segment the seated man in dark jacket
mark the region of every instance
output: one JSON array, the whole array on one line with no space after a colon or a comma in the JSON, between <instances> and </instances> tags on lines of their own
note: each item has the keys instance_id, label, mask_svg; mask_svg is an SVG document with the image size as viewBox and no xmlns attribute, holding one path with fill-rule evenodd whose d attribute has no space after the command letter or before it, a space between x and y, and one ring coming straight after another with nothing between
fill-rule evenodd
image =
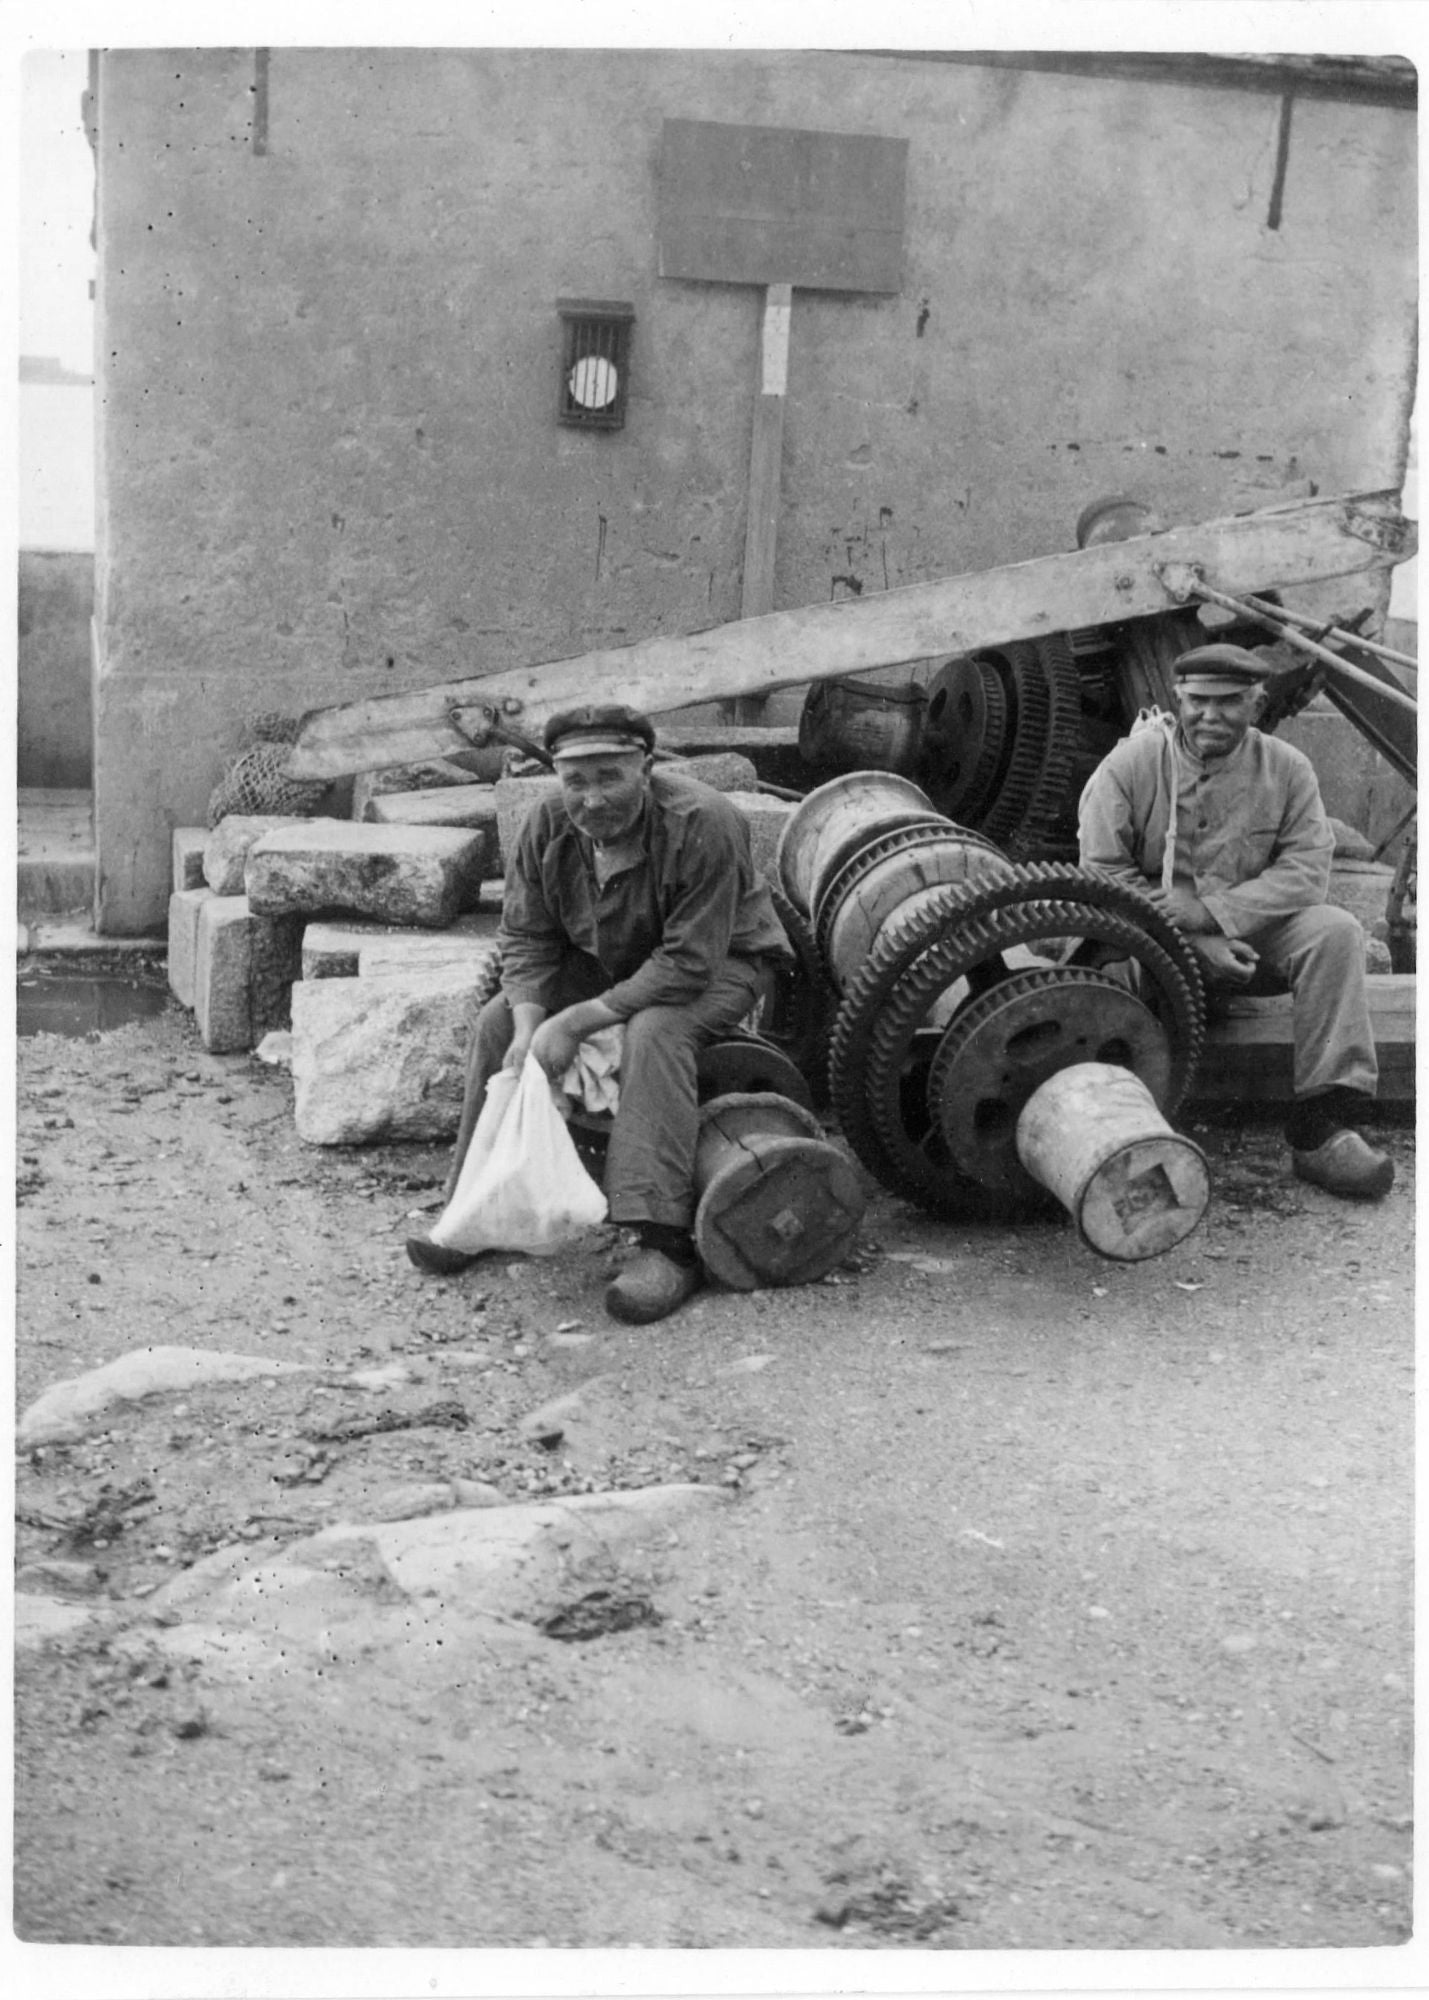
<instances>
[{"instance_id":1,"label":"seated man in dark jacket","mask_svg":"<svg viewBox=\"0 0 1429 2000\"><path fill-rule=\"evenodd\" d=\"M1353 915L1326 902L1334 842L1311 763L1298 749L1252 727L1268 669L1254 653L1228 643L1196 647L1174 664L1178 719L1137 729L1110 751L1086 784L1079 811L1081 865L1121 878L1152 898L1192 941L1211 987L1245 988L1264 971L1289 985L1294 1001L1294 1099L1285 1128L1297 1174L1337 1195L1377 1197L1393 1184L1393 1160L1368 1144L1355 1127L1371 1109L1379 1075L1366 991L1363 933Z\"/></svg>"},{"instance_id":2,"label":"seated man in dark jacket","mask_svg":"<svg viewBox=\"0 0 1429 2000\"><path fill-rule=\"evenodd\" d=\"M454 1190L491 1076L502 1066L520 1069L529 1050L553 1080L563 1077L583 1039L612 1024L624 1023L617 1109L606 1158L605 1185L611 1221L636 1229L642 1252L607 1289L606 1308L617 1318L638 1323L662 1318L695 1292L702 1279L691 1233L694 1210L693 1169L698 1129L696 1062L700 1049L729 1032L768 994L775 964L792 956L769 894L753 870L747 824L727 798L689 777L653 764L654 729L647 717L622 706L575 709L551 719L543 735L561 783L561 793L531 810L507 869L500 935L502 990L478 1016L469 1053L463 1112L447 1192ZM420 1268L446 1273L471 1261L460 1253L414 1237L407 1249Z\"/></svg>"}]
</instances>

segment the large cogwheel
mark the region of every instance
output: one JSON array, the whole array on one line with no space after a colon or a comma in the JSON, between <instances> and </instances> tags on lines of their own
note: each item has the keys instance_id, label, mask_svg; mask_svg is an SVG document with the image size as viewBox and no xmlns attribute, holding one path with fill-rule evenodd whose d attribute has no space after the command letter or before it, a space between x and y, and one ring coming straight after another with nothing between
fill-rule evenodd
<instances>
[{"instance_id":1,"label":"large cogwheel","mask_svg":"<svg viewBox=\"0 0 1429 2000\"><path fill-rule=\"evenodd\" d=\"M1081 741L1081 685L1070 642L1066 634L1052 634L1034 641L1015 642L994 650L985 649L975 657L994 665L1011 699L1012 751L995 794L977 822L987 837L1019 856L1047 841L1069 785Z\"/></svg>"},{"instance_id":2,"label":"large cogwheel","mask_svg":"<svg viewBox=\"0 0 1429 2000\"><path fill-rule=\"evenodd\" d=\"M759 1022L760 1036L782 1052L804 1076L816 1103L826 1103L830 1039L838 1001L809 924L775 883L769 883L771 899L794 952L797 965L777 974L773 993L764 1006Z\"/></svg>"},{"instance_id":3,"label":"large cogwheel","mask_svg":"<svg viewBox=\"0 0 1429 2000\"><path fill-rule=\"evenodd\" d=\"M1136 1075L1159 1106L1165 1102L1172 1069L1168 1035L1152 1010L1129 987L1110 977L1082 969L1061 968L1015 974L961 1009L943 1036L931 1066L927 1094L928 1112L956 1166L986 1187L1033 1199L1036 1184L1023 1166L1016 1146L1020 1113L1042 1083L1062 1068L1088 1062L1117 1065Z\"/></svg>"},{"instance_id":4,"label":"large cogwheel","mask_svg":"<svg viewBox=\"0 0 1429 2000\"><path fill-rule=\"evenodd\" d=\"M974 823L996 795L1011 756L1012 740L1009 724L1011 696L994 661L966 654L946 661L931 681L924 721L921 781L939 811L956 820Z\"/></svg>"},{"instance_id":5,"label":"large cogwheel","mask_svg":"<svg viewBox=\"0 0 1429 2000\"><path fill-rule=\"evenodd\" d=\"M960 1008L1026 968L1002 957L1011 948L1039 946L1075 969L1130 959L1136 966L1141 999L1160 1023L1169 1046L1170 1064L1163 1109L1174 1112L1193 1080L1204 1034L1204 995L1198 961L1187 939L1144 897L1118 883L1065 865L1020 866L1006 879L942 890L886 930L847 990L835 1024L830 1061L831 1097L846 1140L882 1184L942 1215L973 1217L1006 1212L1016 1197L981 1185L954 1160L928 1098L933 1065L944 1032ZM936 1005L943 1019L929 1020Z\"/></svg>"}]
</instances>

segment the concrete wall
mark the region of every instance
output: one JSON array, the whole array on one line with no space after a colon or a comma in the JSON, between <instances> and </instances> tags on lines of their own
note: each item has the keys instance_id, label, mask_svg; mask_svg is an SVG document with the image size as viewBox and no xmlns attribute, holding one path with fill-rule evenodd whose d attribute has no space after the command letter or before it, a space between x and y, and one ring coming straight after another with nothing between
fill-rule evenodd
<instances>
[{"instance_id":1,"label":"concrete wall","mask_svg":"<svg viewBox=\"0 0 1429 2000\"><path fill-rule=\"evenodd\" d=\"M89 553L22 552L19 559L17 678L18 785L22 787L86 789L92 782L91 681L91 621L94 597L94 556Z\"/></svg>"},{"instance_id":2,"label":"concrete wall","mask_svg":"<svg viewBox=\"0 0 1429 2000\"><path fill-rule=\"evenodd\" d=\"M1268 227L1279 102L1244 91L1034 74L858 55L273 49L266 84L266 151L254 150L254 51L114 51L100 61L100 458L96 808L102 929L142 932L163 915L171 825L194 822L249 713L334 702L718 622L738 615L760 292L656 277L656 161L666 115L886 134L910 140L905 280L897 298L795 295L775 600L781 607L897 585L1066 547L1085 501L1130 486L1176 519L1214 516L1311 480L1326 493L1400 483L1414 358L1414 115L1322 100L1296 104L1280 228ZM637 309L627 427L598 437L556 427L557 296L627 298Z\"/></svg>"}]
</instances>

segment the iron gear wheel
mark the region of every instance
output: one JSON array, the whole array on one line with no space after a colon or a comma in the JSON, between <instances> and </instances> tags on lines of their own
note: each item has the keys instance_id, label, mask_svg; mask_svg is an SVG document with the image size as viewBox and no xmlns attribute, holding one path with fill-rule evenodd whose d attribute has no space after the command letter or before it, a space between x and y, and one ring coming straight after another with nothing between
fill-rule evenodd
<instances>
[{"instance_id":1,"label":"iron gear wheel","mask_svg":"<svg viewBox=\"0 0 1429 2000\"><path fill-rule=\"evenodd\" d=\"M1068 636L1059 632L1033 641L1020 641L978 657L992 660L1013 698L1012 753L997 793L980 818L981 829L996 843L1008 846L1015 859L1046 840L1068 787L1081 738L1081 684Z\"/></svg>"},{"instance_id":2,"label":"iron gear wheel","mask_svg":"<svg viewBox=\"0 0 1429 2000\"><path fill-rule=\"evenodd\" d=\"M1166 1100L1172 1067L1167 1032L1150 1008L1125 985L1105 975L1067 967L1016 974L962 1008L944 1034L932 1062L928 1086L928 1111L955 1164L983 1186L1031 1198L1037 1185L1022 1165L1016 1143L1018 1116L1038 1087L1057 1071L1084 1062L1111 1063L1135 1073L1161 1107Z\"/></svg>"},{"instance_id":3,"label":"iron gear wheel","mask_svg":"<svg viewBox=\"0 0 1429 2000\"><path fill-rule=\"evenodd\" d=\"M993 661L969 654L946 661L930 683L923 738L923 784L938 809L950 817L974 822L997 793L1011 755L1011 698Z\"/></svg>"},{"instance_id":4,"label":"iron gear wheel","mask_svg":"<svg viewBox=\"0 0 1429 2000\"><path fill-rule=\"evenodd\" d=\"M1062 864L1030 864L997 881L939 891L885 931L846 992L835 1023L830 1056L830 1097L848 1143L880 1182L940 1215L970 1217L1007 1212L1008 1197L995 1197L956 1165L928 1109L928 1083L941 1032L924 1027L932 1006L964 980L972 1000L1016 975L1001 957L1005 949L1038 941L1077 939L1065 962L1094 969L1099 961L1134 960L1144 998L1167 1035L1172 1060L1165 1111L1174 1112L1192 1083L1204 1033L1204 993L1198 961L1188 940L1144 897L1116 881Z\"/></svg>"},{"instance_id":5,"label":"iron gear wheel","mask_svg":"<svg viewBox=\"0 0 1429 2000\"><path fill-rule=\"evenodd\" d=\"M838 1000L809 924L775 882L768 883L773 905L795 954L796 966L777 971L774 988L759 1017L759 1035L791 1060L804 1077L817 1104L826 1103L830 1038Z\"/></svg>"},{"instance_id":6,"label":"iron gear wheel","mask_svg":"<svg viewBox=\"0 0 1429 2000\"><path fill-rule=\"evenodd\" d=\"M814 926L814 941L823 964L828 965L832 930L845 898L856 891L867 875L882 862L902 852L914 857L931 849L954 849L986 855L1005 869L1009 864L999 848L982 834L945 818L901 827L882 834L855 852L830 878L820 898ZM947 879L964 880L969 870L965 866L964 875ZM914 878L913 887L927 886Z\"/></svg>"}]
</instances>

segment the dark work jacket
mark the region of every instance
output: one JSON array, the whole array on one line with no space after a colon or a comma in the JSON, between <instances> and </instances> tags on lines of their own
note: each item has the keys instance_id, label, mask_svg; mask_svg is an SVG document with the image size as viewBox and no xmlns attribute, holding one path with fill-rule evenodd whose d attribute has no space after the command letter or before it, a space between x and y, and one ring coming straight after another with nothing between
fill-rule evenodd
<instances>
[{"instance_id":1,"label":"dark work jacket","mask_svg":"<svg viewBox=\"0 0 1429 2000\"><path fill-rule=\"evenodd\" d=\"M790 962L792 954L767 888L752 866L748 826L728 799L693 778L657 767L652 770L636 860L600 886L596 880L593 843L575 827L559 794L534 806L522 829L506 878L500 935L503 990L511 1004L534 1003L551 1010L558 1004L558 969L571 946L597 961L612 983L599 997L623 1019L651 1005L686 1005L704 992L727 957Z\"/></svg>"}]
</instances>

